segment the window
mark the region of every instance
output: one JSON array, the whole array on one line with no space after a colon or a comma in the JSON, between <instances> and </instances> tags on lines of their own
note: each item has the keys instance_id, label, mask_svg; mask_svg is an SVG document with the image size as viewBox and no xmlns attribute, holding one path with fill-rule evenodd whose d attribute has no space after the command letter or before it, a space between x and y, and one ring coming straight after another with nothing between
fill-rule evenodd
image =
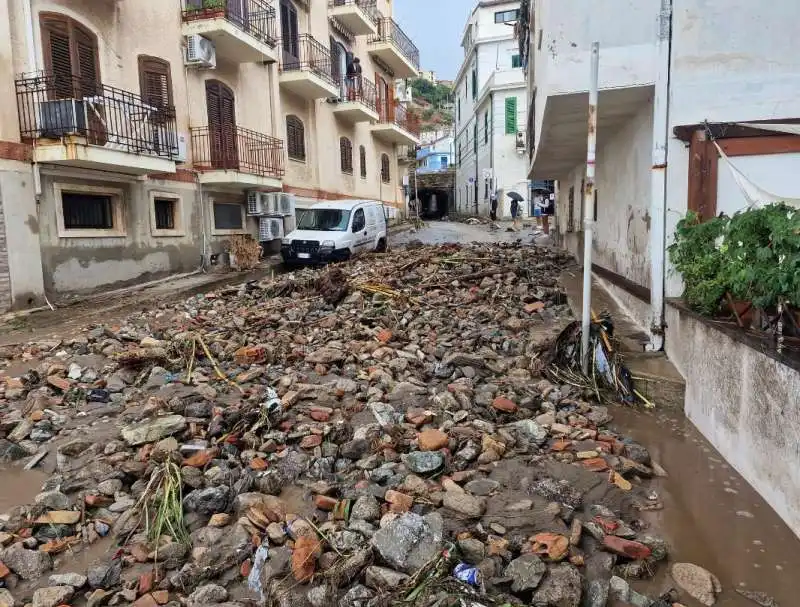
<instances>
[{"instance_id":1,"label":"window","mask_svg":"<svg viewBox=\"0 0 800 607\"><path fill-rule=\"evenodd\" d=\"M574 207L575 189L572 185L569 190L568 203L567 226L567 232L574 232Z\"/></svg>"},{"instance_id":2,"label":"window","mask_svg":"<svg viewBox=\"0 0 800 607\"><path fill-rule=\"evenodd\" d=\"M457 121L460 121L461 119L461 104L460 95L457 101Z\"/></svg>"},{"instance_id":3,"label":"window","mask_svg":"<svg viewBox=\"0 0 800 607\"><path fill-rule=\"evenodd\" d=\"M173 106L173 95L170 65L167 61L159 58L140 55L138 59L140 88L140 92L144 103L158 108L168 108Z\"/></svg>"},{"instance_id":4,"label":"window","mask_svg":"<svg viewBox=\"0 0 800 607\"><path fill-rule=\"evenodd\" d=\"M306 161L306 155L304 129L303 122L297 116L289 115L286 118L287 148L288 157L293 160Z\"/></svg>"},{"instance_id":5,"label":"window","mask_svg":"<svg viewBox=\"0 0 800 607\"><path fill-rule=\"evenodd\" d=\"M366 155L366 151L363 145L359 147L360 172L361 179L366 179L367 177Z\"/></svg>"},{"instance_id":6,"label":"window","mask_svg":"<svg viewBox=\"0 0 800 607\"><path fill-rule=\"evenodd\" d=\"M381 180L385 183L390 183L391 179L390 166L390 162L388 154L382 154L381 159Z\"/></svg>"},{"instance_id":7,"label":"window","mask_svg":"<svg viewBox=\"0 0 800 607\"><path fill-rule=\"evenodd\" d=\"M218 234L235 233L241 232L244 227L244 206L239 203L213 202L214 231Z\"/></svg>"},{"instance_id":8,"label":"window","mask_svg":"<svg viewBox=\"0 0 800 607\"><path fill-rule=\"evenodd\" d=\"M298 17L297 10L289 0L280 0L281 41L284 58L284 62L290 63L299 61L299 36Z\"/></svg>"},{"instance_id":9,"label":"window","mask_svg":"<svg viewBox=\"0 0 800 607\"><path fill-rule=\"evenodd\" d=\"M517 97L509 97L505 99L505 133L515 135L517 131Z\"/></svg>"},{"instance_id":10,"label":"window","mask_svg":"<svg viewBox=\"0 0 800 607\"><path fill-rule=\"evenodd\" d=\"M441 169L446 169L448 168L449 160L447 156L441 156L440 159L440 163Z\"/></svg>"},{"instance_id":11,"label":"window","mask_svg":"<svg viewBox=\"0 0 800 607\"><path fill-rule=\"evenodd\" d=\"M55 79L55 93L58 98L82 97L95 94L96 86L100 81L99 58L97 39L93 33L73 19L57 13L40 13L40 21L45 68Z\"/></svg>"},{"instance_id":12,"label":"window","mask_svg":"<svg viewBox=\"0 0 800 607\"><path fill-rule=\"evenodd\" d=\"M233 91L225 84L216 80L207 80L205 84L206 90L206 98L210 140L210 158L213 169L239 170L239 149L236 124L235 99Z\"/></svg>"},{"instance_id":13,"label":"window","mask_svg":"<svg viewBox=\"0 0 800 607\"><path fill-rule=\"evenodd\" d=\"M476 155L477 155L478 145L478 123L477 118L473 123L473 150Z\"/></svg>"},{"instance_id":14,"label":"window","mask_svg":"<svg viewBox=\"0 0 800 607\"><path fill-rule=\"evenodd\" d=\"M344 136L340 140L340 149L341 171L346 174L353 175L353 161L352 142Z\"/></svg>"},{"instance_id":15,"label":"window","mask_svg":"<svg viewBox=\"0 0 800 607\"><path fill-rule=\"evenodd\" d=\"M489 134L489 113L487 110L484 114L484 144L488 144Z\"/></svg>"},{"instance_id":16,"label":"window","mask_svg":"<svg viewBox=\"0 0 800 607\"><path fill-rule=\"evenodd\" d=\"M57 225L59 237L112 237L125 235L125 226L123 210L123 191L110 188L57 183L53 186L57 213Z\"/></svg>"},{"instance_id":17,"label":"window","mask_svg":"<svg viewBox=\"0 0 800 607\"><path fill-rule=\"evenodd\" d=\"M593 219L596 222L598 219L598 191L596 188L594 191Z\"/></svg>"},{"instance_id":18,"label":"window","mask_svg":"<svg viewBox=\"0 0 800 607\"><path fill-rule=\"evenodd\" d=\"M494 14L495 19L495 23L505 23L517 21L519 18L519 9L510 10L497 12Z\"/></svg>"},{"instance_id":19,"label":"window","mask_svg":"<svg viewBox=\"0 0 800 607\"><path fill-rule=\"evenodd\" d=\"M512 68L520 68L521 66L521 59L519 54L514 54L516 55L512 55Z\"/></svg>"},{"instance_id":20,"label":"window","mask_svg":"<svg viewBox=\"0 0 800 607\"><path fill-rule=\"evenodd\" d=\"M358 232L365 229L366 225L366 221L365 214L363 209L357 209L353 217L352 228L352 232Z\"/></svg>"},{"instance_id":21,"label":"window","mask_svg":"<svg viewBox=\"0 0 800 607\"><path fill-rule=\"evenodd\" d=\"M478 76L477 67L475 67L472 72L472 96L473 100L477 99L478 91Z\"/></svg>"},{"instance_id":22,"label":"window","mask_svg":"<svg viewBox=\"0 0 800 607\"><path fill-rule=\"evenodd\" d=\"M170 192L150 192L151 207L150 218L151 232L153 236L180 236L184 235L180 212L181 206L181 200L178 195Z\"/></svg>"},{"instance_id":23,"label":"window","mask_svg":"<svg viewBox=\"0 0 800 607\"><path fill-rule=\"evenodd\" d=\"M457 161L460 165L462 161L462 145L461 141L459 141L458 150L458 156Z\"/></svg>"}]
</instances>

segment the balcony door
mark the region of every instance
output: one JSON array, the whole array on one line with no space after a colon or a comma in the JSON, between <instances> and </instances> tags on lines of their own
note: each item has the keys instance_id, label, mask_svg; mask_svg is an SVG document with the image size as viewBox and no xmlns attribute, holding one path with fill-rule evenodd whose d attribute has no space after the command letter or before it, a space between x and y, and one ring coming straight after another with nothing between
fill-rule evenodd
<instances>
[{"instance_id":1,"label":"balcony door","mask_svg":"<svg viewBox=\"0 0 800 607\"><path fill-rule=\"evenodd\" d=\"M284 65L291 66L296 66L300 63L299 34L298 19L297 10L290 0L280 0L281 40Z\"/></svg>"},{"instance_id":2,"label":"balcony door","mask_svg":"<svg viewBox=\"0 0 800 607\"><path fill-rule=\"evenodd\" d=\"M249 13L248 0L227 0L227 19L239 26L244 31L249 31Z\"/></svg>"},{"instance_id":3,"label":"balcony door","mask_svg":"<svg viewBox=\"0 0 800 607\"><path fill-rule=\"evenodd\" d=\"M239 156L237 142L237 132L235 110L235 99L233 91L219 80L207 80L206 85L206 92L209 132L210 153L212 168L216 169L239 170Z\"/></svg>"},{"instance_id":4,"label":"balcony door","mask_svg":"<svg viewBox=\"0 0 800 607\"><path fill-rule=\"evenodd\" d=\"M377 98L378 111L381 121L388 121L391 117L391 105L393 101L390 94L391 90L386 80L378 74L376 74Z\"/></svg>"}]
</instances>

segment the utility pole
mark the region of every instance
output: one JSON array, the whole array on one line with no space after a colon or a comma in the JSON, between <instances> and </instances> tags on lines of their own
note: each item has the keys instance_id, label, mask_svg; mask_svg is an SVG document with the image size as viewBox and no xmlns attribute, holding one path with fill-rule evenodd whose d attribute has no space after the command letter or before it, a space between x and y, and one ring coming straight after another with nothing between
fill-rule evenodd
<instances>
[{"instance_id":1,"label":"utility pole","mask_svg":"<svg viewBox=\"0 0 800 607\"><path fill-rule=\"evenodd\" d=\"M584 257L583 280L582 337L581 363L584 375L589 375L590 355L591 299L592 275L592 253L594 222L594 202L597 125L598 96L599 80L599 42L593 42L591 50L591 74L589 92L589 104L586 175L584 193Z\"/></svg>"}]
</instances>

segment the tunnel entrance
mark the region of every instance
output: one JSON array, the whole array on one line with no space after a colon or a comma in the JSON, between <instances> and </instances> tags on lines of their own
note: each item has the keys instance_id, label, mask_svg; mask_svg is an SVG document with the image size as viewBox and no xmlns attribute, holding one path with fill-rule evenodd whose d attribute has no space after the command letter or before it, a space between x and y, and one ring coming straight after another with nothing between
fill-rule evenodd
<instances>
[{"instance_id":1,"label":"tunnel entrance","mask_svg":"<svg viewBox=\"0 0 800 607\"><path fill-rule=\"evenodd\" d=\"M434 220L443 218L447 216L450 210L450 193L442 189L419 189L419 196L421 201L420 212L421 218Z\"/></svg>"}]
</instances>

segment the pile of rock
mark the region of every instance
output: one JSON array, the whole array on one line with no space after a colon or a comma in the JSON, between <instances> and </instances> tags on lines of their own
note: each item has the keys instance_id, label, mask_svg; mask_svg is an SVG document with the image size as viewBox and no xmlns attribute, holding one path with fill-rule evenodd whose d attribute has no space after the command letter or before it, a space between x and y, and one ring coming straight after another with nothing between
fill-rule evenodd
<instances>
[{"instance_id":1,"label":"pile of rock","mask_svg":"<svg viewBox=\"0 0 800 607\"><path fill-rule=\"evenodd\" d=\"M327 281L311 270L209 295L130 317L122 327L98 326L64 342L30 344L8 353L8 364L28 363L30 371L4 379L0 455L7 461L27 458L54 471L32 504L21 504L2 517L0 603L53 607L79 599L89 605L242 605L258 603L353 607L394 604L401 598L418 605L443 605L464 595L475 605L532 604L543 607L605 607L610 597L643 607L671 607L667 599L649 599L632 591L623 578L651 577L668 552L663 541L649 534L638 512L661 504L639 481L660 472L644 447L608 430L610 411L576 388L541 379L543 352L571 316L555 279L570 260L558 253L530 247L477 245L417 248L350 263ZM82 574L59 573L92 544L105 547Z\"/></svg>"}]
</instances>

